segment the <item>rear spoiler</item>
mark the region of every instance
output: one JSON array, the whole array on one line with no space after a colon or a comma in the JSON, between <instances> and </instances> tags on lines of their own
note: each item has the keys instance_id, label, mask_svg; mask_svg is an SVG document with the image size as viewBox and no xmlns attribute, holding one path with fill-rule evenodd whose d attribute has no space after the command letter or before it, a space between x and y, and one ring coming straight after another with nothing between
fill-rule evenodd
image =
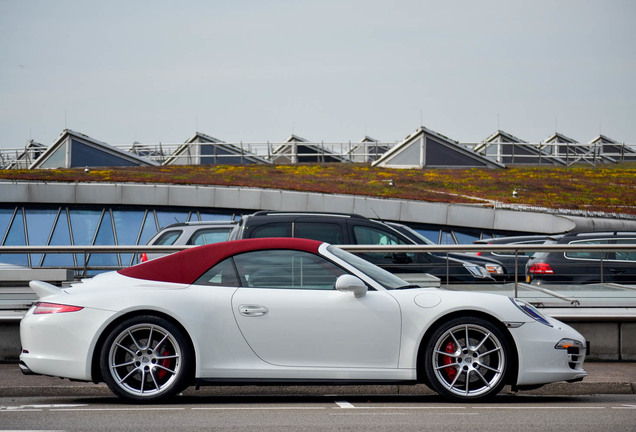
<instances>
[{"instance_id":1,"label":"rear spoiler","mask_svg":"<svg viewBox=\"0 0 636 432\"><path fill-rule=\"evenodd\" d=\"M39 298L43 298L48 296L60 294L62 292L61 288L55 286L49 283L41 281L35 280L29 282L29 286L34 290L36 294Z\"/></svg>"}]
</instances>

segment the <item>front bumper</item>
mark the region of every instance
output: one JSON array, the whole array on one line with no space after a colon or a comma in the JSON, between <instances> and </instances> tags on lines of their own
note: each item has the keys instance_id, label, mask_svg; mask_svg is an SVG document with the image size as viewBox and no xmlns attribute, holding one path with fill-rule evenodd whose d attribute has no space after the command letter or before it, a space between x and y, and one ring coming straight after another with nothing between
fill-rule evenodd
<instances>
[{"instance_id":1,"label":"front bumper","mask_svg":"<svg viewBox=\"0 0 636 432\"><path fill-rule=\"evenodd\" d=\"M540 323L527 323L518 328L510 329L517 343L519 368L516 385L520 386L544 384L561 381L573 382L582 380L587 374L583 367L587 352L587 344L584 337L574 329L556 320L551 319L552 328ZM566 348L555 348L562 339L570 339L580 342L582 346L574 346Z\"/></svg>"}]
</instances>

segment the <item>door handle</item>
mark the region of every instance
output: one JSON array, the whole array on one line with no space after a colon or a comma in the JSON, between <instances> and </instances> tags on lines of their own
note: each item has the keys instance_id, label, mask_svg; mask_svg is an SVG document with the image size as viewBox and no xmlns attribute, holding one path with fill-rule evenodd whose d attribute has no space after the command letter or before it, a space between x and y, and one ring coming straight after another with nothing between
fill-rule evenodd
<instances>
[{"instance_id":1,"label":"door handle","mask_svg":"<svg viewBox=\"0 0 636 432\"><path fill-rule=\"evenodd\" d=\"M263 306L257 305L239 305L239 313L244 316L249 317L258 317L266 315L269 311L269 309Z\"/></svg>"}]
</instances>

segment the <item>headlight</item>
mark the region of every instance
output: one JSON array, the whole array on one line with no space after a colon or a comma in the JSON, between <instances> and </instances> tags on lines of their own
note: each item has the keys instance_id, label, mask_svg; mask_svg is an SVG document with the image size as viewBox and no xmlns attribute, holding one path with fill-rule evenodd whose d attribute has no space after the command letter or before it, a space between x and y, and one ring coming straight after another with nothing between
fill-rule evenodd
<instances>
[{"instance_id":1,"label":"headlight","mask_svg":"<svg viewBox=\"0 0 636 432\"><path fill-rule=\"evenodd\" d=\"M567 338L563 338L565 339L561 339L555 346L555 349L561 349L568 350L571 348L583 349L585 346L583 343L577 340Z\"/></svg>"},{"instance_id":2,"label":"headlight","mask_svg":"<svg viewBox=\"0 0 636 432\"><path fill-rule=\"evenodd\" d=\"M463 265L471 274L473 276L477 278L485 278L490 277L489 271L485 268L481 266L469 263L463 263Z\"/></svg>"},{"instance_id":3,"label":"headlight","mask_svg":"<svg viewBox=\"0 0 636 432\"><path fill-rule=\"evenodd\" d=\"M498 275L502 275L504 273L503 268L501 265L495 264L486 263L485 266L489 273Z\"/></svg>"},{"instance_id":4,"label":"headlight","mask_svg":"<svg viewBox=\"0 0 636 432\"><path fill-rule=\"evenodd\" d=\"M514 298L510 298L514 305L526 315L543 324L550 327L553 327L545 316L540 312L533 306L523 301Z\"/></svg>"}]
</instances>

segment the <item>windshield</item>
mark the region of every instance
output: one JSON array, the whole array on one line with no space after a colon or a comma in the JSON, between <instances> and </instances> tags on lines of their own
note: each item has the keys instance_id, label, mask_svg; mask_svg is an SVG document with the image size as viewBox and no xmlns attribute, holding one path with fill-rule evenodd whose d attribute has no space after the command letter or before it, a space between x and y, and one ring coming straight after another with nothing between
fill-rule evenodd
<instances>
[{"instance_id":1,"label":"windshield","mask_svg":"<svg viewBox=\"0 0 636 432\"><path fill-rule=\"evenodd\" d=\"M549 255L550 251L536 251L538 252L530 253L530 257L533 259L540 260L544 259ZM558 243L556 239L547 239L546 241L541 244L547 245L550 245Z\"/></svg>"},{"instance_id":2,"label":"windshield","mask_svg":"<svg viewBox=\"0 0 636 432\"><path fill-rule=\"evenodd\" d=\"M416 238L418 243L421 244L432 245L436 245L436 243L435 243L429 239L413 229L409 227L404 225L402 228L403 230L408 232L411 233L411 236Z\"/></svg>"},{"instance_id":3,"label":"windshield","mask_svg":"<svg viewBox=\"0 0 636 432\"><path fill-rule=\"evenodd\" d=\"M330 253L351 265L367 275L382 285L385 289L395 289L407 287L413 287L409 283L400 278L377 266L359 257L330 244L327 249Z\"/></svg>"}]
</instances>

